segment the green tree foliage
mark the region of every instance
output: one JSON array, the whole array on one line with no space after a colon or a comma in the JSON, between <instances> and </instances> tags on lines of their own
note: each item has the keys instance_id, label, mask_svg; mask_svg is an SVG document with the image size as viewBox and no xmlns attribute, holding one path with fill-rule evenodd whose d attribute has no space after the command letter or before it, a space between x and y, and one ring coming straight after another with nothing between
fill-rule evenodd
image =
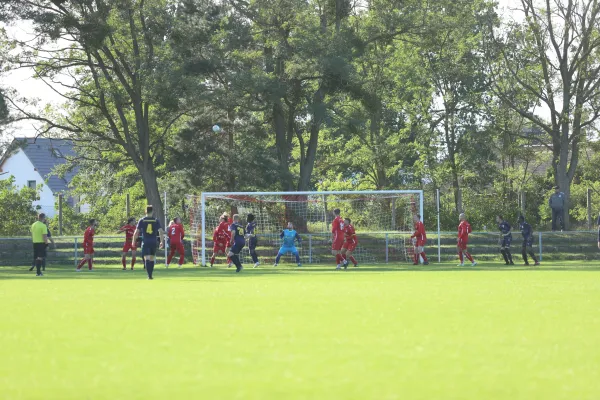
<instances>
[{"instance_id":1,"label":"green tree foliage","mask_svg":"<svg viewBox=\"0 0 600 400\"><path fill-rule=\"evenodd\" d=\"M36 221L37 211L32 204L33 199L38 198L40 189L35 190L28 187L24 187L20 188L15 185L15 178L12 176L7 179L0 180L0 211L5 217L0 220L0 236L26 236L30 234L30 227L32 223Z\"/></svg>"}]
</instances>

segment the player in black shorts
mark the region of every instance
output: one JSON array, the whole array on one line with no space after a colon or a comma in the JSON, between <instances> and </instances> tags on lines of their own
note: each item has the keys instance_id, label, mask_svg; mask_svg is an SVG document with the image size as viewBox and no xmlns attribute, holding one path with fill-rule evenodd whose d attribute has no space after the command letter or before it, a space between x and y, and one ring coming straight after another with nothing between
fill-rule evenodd
<instances>
[{"instance_id":1,"label":"player in black shorts","mask_svg":"<svg viewBox=\"0 0 600 400\"><path fill-rule=\"evenodd\" d=\"M255 221L255 216L252 214L247 214L247 220L246 233L248 240L248 246L250 254L254 263L254 268L258 267L259 263L258 256L256 252L257 243L257 239L255 231L257 224Z\"/></svg>"},{"instance_id":2,"label":"player in black shorts","mask_svg":"<svg viewBox=\"0 0 600 400\"><path fill-rule=\"evenodd\" d=\"M520 215L518 219L519 225L523 238L522 251L522 255L525 265L529 265L528 259L527 254L533 259L536 266L540 265L533 251L533 230L530 224L526 223L524 216Z\"/></svg>"},{"instance_id":3,"label":"player in black shorts","mask_svg":"<svg viewBox=\"0 0 600 400\"><path fill-rule=\"evenodd\" d=\"M229 256L232 261L236 267L236 272L240 272L243 268L240 260L239 255L241 251L245 245L245 231L244 227L240 223L240 218L238 214L234 214L233 217L233 222L229 229L231 233L231 240L230 238L231 247L229 251Z\"/></svg>"},{"instance_id":4,"label":"player in black shorts","mask_svg":"<svg viewBox=\"0 0 600 400\"><path fill-rule=\"evenodd\" d=\"M514 265L511 252L510 247L512 240L512 235L511 228L510 224L503 219L502 215L498 215L497 218L498 226L501 233L501 237L499 243L500 247L500 251L505 261L505 265Z\"/></svg>"},{"instance_id":5,"label":"player in black shorts","mask_svg":"<svg viewBox=\"0 0 600 400\"><path fill-rule=\"evenodd\" d=\"M155 261L155 257L158 245L158 238L160 235L160 248L164 248L164 232L158 219L153 217L153 207L149 204L146 208L146 217L140 219L133 237L133 241L136 241L141 234L142 242L142 254L146 271L149 279L153 279L153 273Z\"/></svg>"}]
</instances>

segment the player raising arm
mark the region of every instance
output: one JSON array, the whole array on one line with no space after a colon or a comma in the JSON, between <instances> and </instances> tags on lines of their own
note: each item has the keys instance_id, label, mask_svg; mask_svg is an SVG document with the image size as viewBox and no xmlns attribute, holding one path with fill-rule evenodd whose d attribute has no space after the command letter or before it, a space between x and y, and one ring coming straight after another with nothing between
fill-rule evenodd
<instances>
[{"instance_id":1,"label":"player raising arm","mask_svg":"<svg viewBox=\"0 0 600 400\"><path fill-rule=\"evenodd\" d=\"M413 265L419 265L419 258L422 257L424 266L429 264L428 260L424 251L424 247L427 239L424 225L421 219L421 214L416 214L413 218L415 225L415 231L411 237L413 239L414 247L414 261Z\"/></svg>"},{"instance_id":2,"label":"player raising arm","mask_svg":"<svg viewBox=\"0 0 600 400\"><path fill-rule=\"evenodd\" d=\"M467 249L468 241L468 236L472 231L471 226L468 222L464 213L461 213L459 216L458 237L457 244L460 263L458 266L464 266L464 256L470 261L472 266L476 266L477 264L469 253Z\"/></svg>"},{"instance_id":3,"label":"player raising arm","mask_svg":"<svg viewBox=\"0 0 600 400\"><path fill-rule=\"evenodd\" d=\"M346 269L348 265L348 257L354 265L354 267L358 267L358 264L356 260L352 255L358 243L358 242L355 230L351 222L350 218L344 218L344 233L345 241L343 245L341 254L342 254L344 266L344 269Z\"/></svg>"},{"instance_id":4,"label":"player raising arm","mask_svg":"<svg viewBox=\"0 0 600 400\"><path fill-rule=\"evenodd\" d=\"M514 265L510 248L512 240L512 236L511 227L509 223L504 220L502 215L497 215L497 221L498 225L501 235L499 242L500 246L500 251L505 261L505 265Z\"/></svg>"},{"instance_id":5,"label":"player raising arm","mask_svg":"<svg viewBox=\"0 0 600 400\"><path fill-rule=\"evenodd\" d=\"M181 222L181 218L176 217L169 226L167 230L167 235L169 239L170 251L167 259L167 263L166 267L168 268L176 251L179 253L180 257L179 256L178 268L182 268L185 258L185 251L183 243L183 239L185 235L183 224Z\"/></svg>"},{"instance_id":6,"label":"player raising arm","mask_svg":"<svg viewBox=\"0 0 600 400\"><path fill-rule=\"evenodd\" d=\"M84 257L79 263L76 269L77 272L80 272L83 265L87 262L89 271L92 271L93 267L93 259L94 251L93 242L96 231L98 224L95 219L89 219L89 225L84 234L83 247Z\"/></svg>"},{"instance_id":7,"label":"player raising arm","mask_svg":"<svg viewBox=\"0 0 600 400\"><path fill-rule=\"evenodd\" d=\"M164 232L158 219L153 217L153 208L151 204L146 207L146 216L138 221L137 227L134 233L134 242L141 234L142 240L142 254L149 281L153 279L153 273L157 248L157 241L160 236L160 247L164 248Z\"/></svg>"},{"instance_id":8,"label":"player raising arm","mask_svg":"<svg viewBox=\"0 0 600 400\"><path fill-rule=\"evenodd\" d=\"M133 270L135 265L136 257L136 251L137 249L136 242L133 241L133 236L136 228L135 223L135 218L129 218L126 225L122 226L117 232L125 232L125 240L122 251L122 269L125 270L127 269L126 264L127 266L126 259L127 254L131 249L132 255L131 266L131 270Z\"/></svg>"},{"instance_id":9,"label":"player raising arm","mask_svg":"<svg viewBox=\"0 0 600 400\"><path fill-rule=\"evenodd\" d=\"M216 255L226 255L229 244L230 233L229 232L229 226L227 223L227 215L222 215L219 220L220 222L213 232L213 254L210 260L210 267L213 267L215 261ZM229 264L231 263L228 255L227 260Z\"/></svg>"},{"instance_id":10,"label":"player raising arm","mask_svg":"<svg viewBox=\"0 0 600 400\"><path fill-rule=\"evenodd\" d=\"M301 244L301 239L297 232L294 229L292 222L288 222L287 230L282 230L280 234L280 238L282 239L282 245L277 254L274 266L275 267L277 266L282 256L287 253L290 252L295 256L297 265L300 267L301 266L299 253L295 245L295 241L298 241L298 244Z\"/></svg>"}]
</instances>

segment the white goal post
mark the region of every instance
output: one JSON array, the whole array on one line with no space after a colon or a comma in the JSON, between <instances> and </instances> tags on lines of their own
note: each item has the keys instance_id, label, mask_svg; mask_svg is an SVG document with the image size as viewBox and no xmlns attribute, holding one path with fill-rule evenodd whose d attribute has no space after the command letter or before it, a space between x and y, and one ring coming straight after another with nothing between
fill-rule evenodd
<instances>
[{"instance_id":1,"label":"white goal post","mask_svg":"<svg viewBox=\"0 0 600 400\"><path fill-rule=\"evenodd\" d=\"M417 213L424 215L423 190L386 190L381 191L261 192L205 192L200 195L187 195L187 204L190 216L192 251L195 264L206 265L212 246L212 232L218 224L219 216L226 212L230 217L234 213L240 214L242 222L245 226L247 214L254 213L257 224L256 232L258 240L257 252L262 263L270 262L274 259L280 244L279 233L288 222L293 222L302 239L302 244L299 249L303 263L330 262L330 225L333 218L333 209L340 208L342 217L350 218L357 232L358 246L354 254L359 262L379 262L404 261L413 255L408 237L413 228L412 216ZM243 263L250 256L246 247L241 254Z\"/></svg>"}]
</instances>

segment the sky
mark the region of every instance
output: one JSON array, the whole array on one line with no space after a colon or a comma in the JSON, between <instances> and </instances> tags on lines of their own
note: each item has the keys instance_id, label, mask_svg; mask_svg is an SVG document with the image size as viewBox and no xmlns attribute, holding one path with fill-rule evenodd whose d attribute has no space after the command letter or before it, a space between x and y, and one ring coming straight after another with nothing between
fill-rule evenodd
<instances>
[{"instance_id":1,"label":"sky","mask_svg":"<svg viewBox=\"0 0 600 400\"><path fill-rule=\"evenodd\" d=\"M47 104L60 105L62 98L49 87L40 81L32 77L32 71L28 69L21 69L4 74L0 76L0 86L12 88L16 90L20 96L25 97L30 99L35 98L39 99L39 105L42 106ZM9 38L15 38L21 40L25 40L33 37L32 24L25 22L20 23L5 27ZM35 129L32 122L20 122L12 127L6 134L19 137L35 135ZM520 16L512 10L520 4L520 0L497 0L500 14L508 18L517 18Z\"/></svg>"}]
</instances>

